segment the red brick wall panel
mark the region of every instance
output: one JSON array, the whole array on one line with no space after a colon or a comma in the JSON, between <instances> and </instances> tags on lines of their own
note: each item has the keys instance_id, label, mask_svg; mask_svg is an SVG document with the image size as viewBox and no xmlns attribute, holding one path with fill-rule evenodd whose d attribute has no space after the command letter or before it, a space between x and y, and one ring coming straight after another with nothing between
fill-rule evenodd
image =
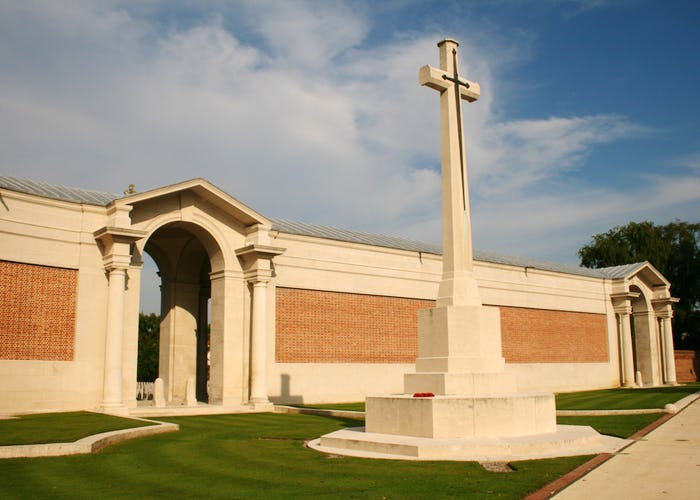
<instances>
[{"instance_id":1,"label":"red brick wall panel","mask_svg":"<svg viewBox=\"0 0 700 500\"><path fill-rule=\"evenodd\" d=\"M417 309L434 307L434 301L393 297L284 288L277 288L276 299L276 362L314 363L414 363L417 355Z\"/></svg>"},{"instance_id":2,"label":"red brick wall panel","mask_svg":"<svg viewBox=\"0 0 700 500\"><path fill-rule=\"evenodd\" d=\"M570 363L609 362L606 315L601 314L509 307L500 306L501 322L502 350L506 363Z\"/></svg>"},{"instance_id":3,"label":"red brick wall panel","mask_svg":"<svg viewBox=\"0 0 700 500\"><path fill-rule=\"evenodd\" d=\"M73 359L75 335L77 284L78 271L70 269L64 269L4 261L0 261L0 359L11 360L42 360L69 361Z\"/></svg>"},{"instance_id":4,"label":"red brick wall panel","mask_svg":"<svg viewBox=\"0 0 700 500\"><path fill-rule=\"evenodd\" d=\"M414 363L417 356L417 309L434 307L434 301L380 296L284 288L277 288L276 325L276 361L306 363ZM510 363L580 363L609 361L606 315L598 314L500 306L503 357Z\"/></svg>"},{"instance_id":5,"label":"red brick wall panel","mask_svg":"<svg viewBox=\"0 0 700 500\"><path fill-rule=\"evenodd\" d=\"M700 351L684 350L677 350L674 352L675 356L675 361L677 382L681 383L688 382L694 382L699 380L698 375L700 372Z\"/></svg>"}]
</instances>

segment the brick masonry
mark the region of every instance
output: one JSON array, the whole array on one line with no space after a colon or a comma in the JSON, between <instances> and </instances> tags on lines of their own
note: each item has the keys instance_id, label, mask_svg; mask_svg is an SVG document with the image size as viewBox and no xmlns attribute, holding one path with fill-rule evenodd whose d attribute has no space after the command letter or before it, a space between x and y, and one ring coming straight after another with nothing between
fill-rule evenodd
<instances>
[{"instance_id":1,"label":"brick masonry","mask_svg":"<svg viewBox=\"0 0 700 500\"><path fill-rule=\"evenodd\" d=\"M433 307L435 301L392 297L284 288L277 288L276 323L276 362L318 363L414 363L417 355L417 309Z\"/></svg>"},{"instance_id":2,"label":"brick masonry","mask_svg":"<svg viewBox=\"0 0 700 500\"><path fill-rule=\"evenodd\" d=\"M68 361L73 360L75 336L77 283L78 274L76 270L0 261L0 359L9 360L39 360Z\"/></svg>"},{"instance_id":3,"label":"brick masonry","mask_svg":"<svg viewBox=\"0 0 700 500\"><path fill-rule=\"evenodd\" d=\"M600 314L511 307L501 307L502 353L507 363L569 363L608 362L609 356L606 315Z\"/></svg>"},{"instance_id":4,"label":"brick masonry","mask_svg":"<svg viewBox=\"0 0 700 500\"><path fill-rule=\"evenodd\" d=\"M417 309L434 307L434 301L393 297L284 288L278 287L276 311L276 361L295 363L414 363L417 356ZM608 362L606 316L598 314L506 307L500 307L502 335L503 355L510 363Z\"/></svg>"},{"instance_id":5,"label":"brick masonry","mask_svg":"<svg viewBox=\"0 0 700 500\"><path fill-rule=\"evenodd\" d=\"M698 375L700 372L700 351L686 350L675 350L675 359L677 382L681 383L686 382L694 382L699 380Z\"/></svg>"}]
</instances>

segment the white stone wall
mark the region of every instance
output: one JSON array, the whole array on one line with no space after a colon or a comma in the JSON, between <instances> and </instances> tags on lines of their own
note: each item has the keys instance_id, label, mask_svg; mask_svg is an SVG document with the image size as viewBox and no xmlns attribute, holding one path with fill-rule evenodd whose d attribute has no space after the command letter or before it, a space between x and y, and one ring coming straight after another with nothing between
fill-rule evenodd
<instances>
[{"instance_id":1,"label":"white stone wall","mask_svg":"<svg viewBox=\"0 0 700 500\"><path fill-rule=\"evenodd\" d=\"M10 261L78 270L77 304L74 359L68 361L0 360L0 412L17 411L90 409L98 406L102 397L102 391L107 285L101 254L91 233L106 224L107 217L103 208L45 199L13 192L2 191L3 205L0 209L0 258Z\"/></svg>"}]
</instances>

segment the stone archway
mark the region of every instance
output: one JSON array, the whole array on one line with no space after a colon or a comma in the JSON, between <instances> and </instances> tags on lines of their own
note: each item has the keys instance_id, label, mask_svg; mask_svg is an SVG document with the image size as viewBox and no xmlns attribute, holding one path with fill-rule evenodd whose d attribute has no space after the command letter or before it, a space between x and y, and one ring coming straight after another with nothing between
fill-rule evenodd
<instances>
[{"instance_id":1,"label":"stone archway","mask_svg":"<svg viewBox=\"0 0 700 500\"><path fill-rule=\"evenodd\" d=\"M272 258L285 250L270 245L271 221L231 197L203 179L194 179L174 185L128 196L119 200L110 208L110 223L94 233L102 251L104 264L109 274L109 298L105 350L104 408L125 408L123 394L134 394L133 401L128 395L129 406L136 406L137 321L139 308L139 287L124 288L127 277L134 279L133 283L140 283L143 252L149 253L158 267L161 279L162 312L159 375L164 381L166 403L176 404L193 400L187 397L187 379L199 380L198 392L200 399L217 406L237 407L243 404L270 409L266 381L268 354L266 339L272 329L266 320L269 308L274 308L274 296L268 292L268 284L273 276ZM205 370L207 356L209 360L207 377Z\"/></svg>"},{"instance_id":2,"label":"stone archway","mask_svg":"<svg viewBox=\"0 0 700 500\"><path fill-rule=\"evenodd\" d=\"M634 264L607 269L613 276L613 287L610 296L617 321L619 345L621 384L626 387L645 386L655 386L664 384L676 385L675 367L671 320L673 313L672 305L679 300L670 296L670 283L648 262Z\"/></svg>"},{"instance_id":3,"label":"stone archway","mask_svg":"<svg viewBox=\"0 0 700 500\"><path fill-rule=\"evenodd\" d=\"M210 275L216 264L212 265L215 256L220 253L217 243L205 230L195 224L184 222L172 222L159 228L152 233L143 249L150 254L158 267L161 280L161 315L159 365L159 377L163 379L166 399L170 405L185 403L188 379L195 380L196 400L207 403L210 399L208 384L210 370L209 357L209 303L212 289ZM222 356L213 355L210 359L221 360Z\"/></svg>"}]
</instances>

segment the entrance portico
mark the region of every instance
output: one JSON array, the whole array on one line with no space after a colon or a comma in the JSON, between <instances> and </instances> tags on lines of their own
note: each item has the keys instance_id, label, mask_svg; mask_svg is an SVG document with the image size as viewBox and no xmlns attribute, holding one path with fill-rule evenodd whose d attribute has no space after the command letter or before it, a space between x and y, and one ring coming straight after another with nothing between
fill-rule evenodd
<instances>
[{"instance_id":1,"label":"entrance portico","mask_svg":"<svg viewBox=\"0 0 700 500\"><path fill-rule=\"evenodd\" d=\"M655 386L664 384L676 385L675 360L673 355L672 306L678 299L671 297L669 291L670 284L649 262L609 269L614 274L618 269L620 273L613 281L613 291L610 296L617 320L620 358L620 370L621 382L624 387Z\"/></svg>"},{"instance_id":2,"label":"entrance portico","mask_svg":"<svg viewBox=\"0 0 700 500\"><path fill-rule=\"evenodd\" d=\"M258 409L270 406L267 395L268 348L266 340L274 323L267 318L274 310L274 294L267 293L269 287L274 293L272 259L284 251L269 244L270 221L222 192L205 180L197 179L157 190L133 195L114 201L115 225L98 230L94 235L102 244L105 266L109 274L109 307L105 356L105 386L103 410L135 408L139 304L138 300L142 252L148 252L157 264L161 281L161 310L159 376L164 381L164 396L169 407L186 405L188 385L195 384L197 402L228 407L251 405Z\"/></svg>"}]
</instances>

